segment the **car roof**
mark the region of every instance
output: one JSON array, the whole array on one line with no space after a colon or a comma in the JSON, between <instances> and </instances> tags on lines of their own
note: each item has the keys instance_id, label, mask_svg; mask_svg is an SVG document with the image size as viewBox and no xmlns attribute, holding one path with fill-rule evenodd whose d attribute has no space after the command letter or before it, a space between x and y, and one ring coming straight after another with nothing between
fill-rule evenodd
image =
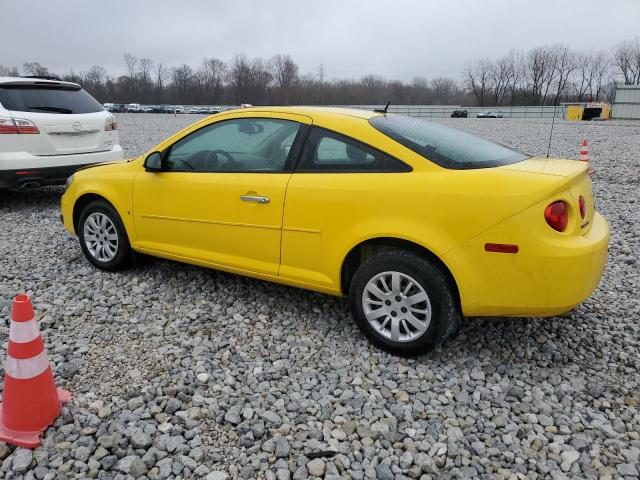
<instances>
[{"instance_id":1,"label":"car roof","mask_svg":"<svg viewBox=\"0 0 640 480\"><path fill-rule=\"evenodd\" d=\"M62 86L76 88L82 88L78 84L71 82L62 81L54 80L50 80L39 78L11 77L4 77L0 76L0 85L49 85Z\"/></svg>"},{"instance_id":2,"label":"car roof","mask_svg":"<svg viewBox=\"0 0 640 480\"><path fill-rule=\"evenodd\" d=\"M314 118L338 115L351 117L366 120L381 114L370 110L352 108L332 107L308 106L265 106L263 107L252 107L240 109L235 109L235 111L239 110L245 112L284 113L302 115ZM234 111L234 110L227 110L225 113Z\"/></svg>"}]
</instances>

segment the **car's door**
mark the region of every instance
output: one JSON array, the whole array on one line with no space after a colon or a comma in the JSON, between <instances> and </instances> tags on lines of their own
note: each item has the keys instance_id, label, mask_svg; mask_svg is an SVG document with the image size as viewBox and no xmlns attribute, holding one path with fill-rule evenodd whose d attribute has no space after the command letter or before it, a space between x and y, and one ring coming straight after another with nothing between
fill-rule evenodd
<instances>
[{"instance_id":1,"label":"car's door","mask_svg":"<svg viewBox=\"0 0 640 480\"><path fill-rule=\"evenodd\" d=\"M318 127L311 127L299 164L288 185L283 225L282 248L282 259L279 273L281 277L298 282L313 285L317 288L335 293L339 288L339 267L345 250L354 246L353 241L363 226L397 214L392 207L396 203L393 196L403 189L402 176L389 176L412 171L410 166L382 152L352 138Z\"/></svg>"},{"instance_id":2,"label":"car's door","mask_svg":"<svg viewBox=\"0 0 640 480\"><path fill-rule=\"evenodd\" d=\"M280 258L282 215L286 188L295 156L292 147L310 121L307 117L292 115L261 116L257 114L251 117L223 119L202 127L177 141L154 159L162 158L162 171L141 170L134 179L133 192L133 212L137 237L137 247L144 251L179 259L193 259L237 270L272 275L277 275Z\"/></svg>"}]
</instances>

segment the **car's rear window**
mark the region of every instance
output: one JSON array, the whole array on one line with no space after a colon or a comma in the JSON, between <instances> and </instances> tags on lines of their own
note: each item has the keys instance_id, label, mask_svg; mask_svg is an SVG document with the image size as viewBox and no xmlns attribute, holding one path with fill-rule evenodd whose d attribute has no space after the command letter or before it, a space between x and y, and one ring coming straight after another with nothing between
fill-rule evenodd
<instances>
[{"instance_id":1,"label":"car's rear window","mask_svg":"<svg viewBox=\"0 0 640 480\"><path fill-rule=\"evenodd\" d=\"M13 111L64 114L75 114L92 113L104 110L102 105L83 89L54 86L14 85L0 85L0 104L8 110Z\"/></svg>"},{"instance_id":2,"label":"car's rear window","mask_svg":"<svg viewBox=\"0 0 640 480\"><path fill-rule=\"evenodd\" d=\"M369 120L370 124L379 131L429 160L445 168L452 169L470 169L492 167L511 164L524 160L530 156L507 147L437 123L403 116L387 114L374 117Z\"/></svg>"}]
</instances>

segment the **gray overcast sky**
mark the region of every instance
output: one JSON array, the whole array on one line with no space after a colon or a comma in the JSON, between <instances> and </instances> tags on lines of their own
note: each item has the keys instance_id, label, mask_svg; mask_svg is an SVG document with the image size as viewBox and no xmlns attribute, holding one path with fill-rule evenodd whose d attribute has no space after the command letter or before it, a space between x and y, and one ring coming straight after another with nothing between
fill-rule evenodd
<instances>
[{"instance_id":1,"label":"gray overcast sky","mask_svg":"<svg viewBox=\"0 0 640 480\"><path fill-rule=\"evenodd\" d=\"M269 57L276 53L289 53L300 66L302 73L315 73L319 64L324 64L327 78L355 78L373 72L391 79L407 80L415 76L450 76L458 78L465 63L483 57L495 58L512 50L560 42L577 49L608 49L620 41L640 35L640 0L634 0L396 0L228 0L110 0L106 1L68 0L26 2L22 0L1 0L0 15L5 46L0 52L0 65L21 67L25 61L38 61L54 72L81 71L92 65L103 65L111 74L124 71L123 53L128 52L173 66L185 63L196 67L206 55L227 61L236 53L244 52L250 57Z\"/></svg>"}]
</instances>

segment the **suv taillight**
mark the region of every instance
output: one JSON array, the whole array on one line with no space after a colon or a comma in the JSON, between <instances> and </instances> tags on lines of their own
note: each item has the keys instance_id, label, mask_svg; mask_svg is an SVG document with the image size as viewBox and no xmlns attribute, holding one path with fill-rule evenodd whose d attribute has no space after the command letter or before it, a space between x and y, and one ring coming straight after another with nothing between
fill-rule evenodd
<instances>
[{"instance_id":1,"label":"suv taillight","mask_svg":"<svg viewBox=\"0 0 640 480\"><path fill-rule=\"evenodd\" d=\"M117 130L118 126L115 117L111 116L105 120L105 131L110 131Z\"/></svg>"},{"instance_id":2,"label":"suv taillight","mask_svg":"<svg viewBox=\"0 0 640 480\"><path fill-rule=\"evenodd\" d=\"M568 221L568 211L567 204L563 201L557 201L552 203L546 208L544 213L545 219L550 227L562 233L566 228Z\"/></svg>"},{"instance_id":3,"label":"suv taillight","mask_svg":"<svg viewBox=\"0 0 640 480\"><path fill-rule=\"evenodd\" d=\"M36 125L32 122L28 120L22 119L15 119L7 117L0 117L0 134L40 134L39 130Z\"/></svg>"}]
</instances>

